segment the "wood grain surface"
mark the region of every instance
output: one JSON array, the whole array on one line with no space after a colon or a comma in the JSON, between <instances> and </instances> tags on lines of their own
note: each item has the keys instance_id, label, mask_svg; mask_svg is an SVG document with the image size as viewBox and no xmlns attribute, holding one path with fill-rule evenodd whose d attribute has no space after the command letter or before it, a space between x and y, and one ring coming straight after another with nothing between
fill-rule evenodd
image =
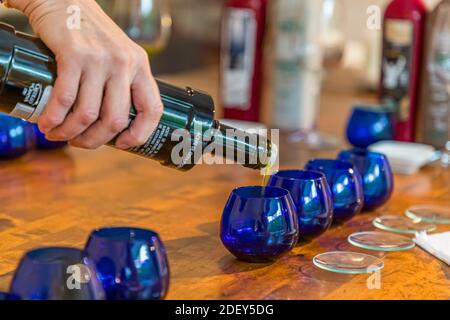
<instances>
[{"instance_id":1,"label":"wood grain surface","mask_svg":"<svg viewBox=\"0 0 450 320\"><path fill-rule=\"evenodd\" d=\"M419 248L397 253L370 253L383 257L385 266L381 274L381 289L368 289L366 275L341 275L320 270L312 264L312 258L319 253L336 250L368 251L358 249L348 244L346 238L352 231L373 230L371 219L385 213L402 215L411 204L436 203L450 206L450 170L436 165L430 166L413 176L395 176L395 194L386 206L373 213L363 213L344 225L330 230L312 243L295 248L292 252L274 264L252 264L239 262L224 249L219 238L219 223L223 207L231 190L237 186L261 184L260 173L236 166L200 166L187 174L167 169L152 161L104 147L95 152L69 148L63 151L49 152L34 152L19 160L0 163L0 291L7 290L11 277L20 258L27 250L43 246L67 246L82 247L92 229L107 226L134 226L152 229L160 234L167 248L171 270L171 285L168 299L450 299L450 267L434 258ZM358 94L342 83L346 75L340 75L335 82L328 83L323 96L320 129L341 138L353 101L372 99L370 95ZM280 146L282 168L302 168L308 159L315 157L334 157L338 150L320 151L309 151L298 144L291 144L283 139ZM172 82L200 88L217 96L217 77L214 71L204 70L188 74L164 77ZM438 231L450 230L447 226L439 226ZM266 105L271 100L265 96Z\"/></svg>"}]
</instances>

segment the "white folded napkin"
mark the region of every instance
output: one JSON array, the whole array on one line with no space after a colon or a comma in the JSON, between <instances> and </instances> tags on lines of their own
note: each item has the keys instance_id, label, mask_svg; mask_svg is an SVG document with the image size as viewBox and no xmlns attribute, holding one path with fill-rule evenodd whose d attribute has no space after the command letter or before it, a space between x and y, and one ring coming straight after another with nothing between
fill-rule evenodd
<instances>
[{"instance_id":1,"label":"white folded napkin","mask_svg":"<svg viewBox=\"0 0 450 320\"><path fill-rule=\"evenodd\" d=\"M415 243L423 249L444 262L450 266L450 232L439 233L431 234L427 234L426 232L416 233L415 239Z\"/></svg>"},{"instance_id":2,"label":"white folded napkin","mask_svg":"<svg viewBox=\"0 0 450 320\"><path fill-rule=\"evenodd\" d=\"M385 154L390 162L393 172L397 174L410 175L417 173L419 169L429 163L432 159L435 152L435 148L431 146L423 144L405 142L395 141L381 141L369 146L369 150Z\"/></svg>"}]
</instances>

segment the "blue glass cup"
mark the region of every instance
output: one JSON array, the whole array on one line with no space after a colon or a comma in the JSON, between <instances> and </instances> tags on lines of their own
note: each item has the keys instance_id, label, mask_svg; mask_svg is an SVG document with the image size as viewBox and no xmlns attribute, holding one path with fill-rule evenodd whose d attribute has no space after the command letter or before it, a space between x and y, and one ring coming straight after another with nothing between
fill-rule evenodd
<instances>
[{"instance_id":1,"label":"blue glass cup","mask_svg":"<svg viewBox=\"0 0 450 320\"><path fill-rule=\"evenodd\" d=\"M90 260L85 257L82 251L74 248L54 247L47 247L34 250L27 252L22 258L12 280L10 288L10 292L19 296L24 300L103 300L105 296L103 289L95 271L93 264Z\"/></svg>"},{"instance_id":2,"label":"blue glass cup","mask_svg":"<svg viewBox=\"0 0 450 320\"><path fill-rule=\"evenodd\" d=\"M20 296L13 294L8 293L0 292L0 301L12 301L21 300Z\"/></svg>"},{"instance_id":3,"label":"blue glass cup","mask_svg":"<svg viewBox=\"0 0 450 320\"><path fill-rule=\"evenodd\" d=\"M374 143L384 140L393 140L393 113L386 108L381 106L356 106L353 110L347 126L346 132L348 140L354 147L365 148Z\"/></svg>"},{"instance_id":4,"label":"blue glass cup","mask_svg":"<svg viewBox=\"0 0 450 320\"><path fill-rule=\"evenodd\" d=\"M331 224L333 219L333 205L331 191L323 173L311 171L293 170L284 170L272 175L268 183L269 186L280 187L289 191L295 204L299 227L300 241L309 241L319 236L326 231Z\"/></svg>"},{"instance_id":5,"label":"blue glass cup","mask_svg":"<svg viewBox=\"0 0 450 320\"><path fill-rule=\"evenodd\" d=\"M50 141L46 139L44 134L41 132L36 124L32 124L34 132L36 139L36 147L39 149L46 150L59 149L65 147L67 144L67 142L61 141Z\"/></svg>"},{"instance_id":6,"label":"blue glass cup","mask_svg":"<svg viewBox=\"0 0 450 320\"><path fill-rule=\"evenodd\" d=\"M0 159L10 159L17 158L32 150L35 146L35 138L32 125L23 120L12 117L4 114L0 114Z\"/></svg>"},{"instance_id":7,"label":"blue glass cup","mask_svg":"<svg viewBox=\"0 0 450 320\"><path fill-rule=\"evenodd\" d=\"M237 258L244 261L256 263L263 263L275 261L288 252L296 245L299 235L295 204L287 190L275 187L249 186L233 190L224 208L221 223L221 239L224 246Z\"/></svg>"},{"instance_id":8,"label":"blue glass cup","mask_svg":"<svg viewBox=\"0 0 450 320\"><path fill-rule=\"evenodd\" d=\"M326 159L316 159L308 162L306 166L306 170L310 170L322 172L325 176L330 187L333 199L333 206L334 212L333 223L342 223L350 219L362 210L364 202L364 196L362 184L362 178L360 174L352 164L346 161Z\"/></svg>"},{"instance_id":9,"label":"blue glass cup","mask_svg":"<svg viewBox=\"0 0 450 320\"><path fill-rule=\"evenodd\" d=\"M383 154L375 152L371 152L364 149L351 149L349 150L343 151L339 154L338 158L352 163L358 170L362 176L364 195L364 207L363 209L368 211L376 209L386 203L392 195L394 183L393 174L387 157Z\"/></svg>"},{"instance_id":10,"label":"blue glass cup","mask_svg":"<svg viewBox=\"0 0 450 320\"><path fill-rule=\"evenodd\" d=\"M168 292L170 275L168 262L165 248L158 234L150 230L135 228L122 227L118 228L105 228L96 230L92 232L85 248L86 255L93 260L102 283L108 300L152 300L163 299Z\"/></svg>"}]
</instances>

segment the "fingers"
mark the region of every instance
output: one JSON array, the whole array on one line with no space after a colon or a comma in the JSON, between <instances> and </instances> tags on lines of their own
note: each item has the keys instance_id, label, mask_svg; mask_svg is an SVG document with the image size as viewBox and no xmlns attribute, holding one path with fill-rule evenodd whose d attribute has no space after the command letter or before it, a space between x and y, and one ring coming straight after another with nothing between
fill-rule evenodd
<instances>
[{"instance_id":1,"label":"fingers","mask_svg":"<svg viewBox=\"0 0 450 320\"><path fill-rule=\"evenodd\" d=\"M163 108L158 87L151 73L148 57L143 50L136 46L128 51L104 51L100 54L98 49L95 55L89 54L82 50L78 57L78 63L69 63L59 62L58 76L52 96L45 110L38 120L40 129L45 133L48 140L68 141L75 146L90 149L95 149L107 143L117 137L116 146L122 149L127 149L143 145L149 138L156 127L161 117ZM131 104L133 100L137 115L130 127L129 115Z\"/></svg>"},{"instance_id":2,"label":"fingers","mask_svg":"<svg viewBox=\"0 0 450 320\"><path fill-rule=\"evenodd\" d=\"M74 108L67 116L63 123L57 127L52 129L46 133L46 138L50 140L67 141L72 139L80 135L98 119L103 98L104 87L105 79L95 71L97 70L91 69L82 76L80 89Z\"/></svg>"},{"instance_id":3,"label":"fingers","mask_svg":"<svg viewBox=\"0 0 450 320\"><path fill-rule=\"evenodd\" d=\"M108 81L102 106L101 111L100 119L94 124L79 136L69 142L71 145L82 148L93 149L100 147L110 141L121 132L127 128L129 123L129 113L131 105L131 97L129 80L121 74Z\"/></svg>"},{"instance_id":4,"label":"fingers","mask_svg":"<svg viewBox=\"0 0 450 320\"><path fill-rule=\"evenodd\" d=\"M162 115L163 109L163 105L161 101L159 90L155 81L151 75L149 67L138 72L131 86L133 103L137 113L137 115L130 127L119 136L116 142L116 147L122 149L127 149L145 144L155 129Z\"/></svg>"},{"instance_id":5,"label":"fingers","mask_svg":"<svg viewBox=\"0 0 450 320\"><path fill-rule=\"evenodd\" d=\"M71 109L75 102L78 94L81 75L81 70L75 63L60 61L58 64L58 76L55 82L55 85L50 99L46 107L38 120L38 124L39 128L43 133L47 133L63 123L65 118Z\"/></svg>"}]
</instances>

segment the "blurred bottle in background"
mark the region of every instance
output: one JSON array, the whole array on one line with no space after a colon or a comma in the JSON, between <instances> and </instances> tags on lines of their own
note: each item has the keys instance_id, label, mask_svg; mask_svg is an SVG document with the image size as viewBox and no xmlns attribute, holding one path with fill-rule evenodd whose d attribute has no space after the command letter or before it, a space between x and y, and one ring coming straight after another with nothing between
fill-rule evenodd
<instances>
[{"instance_id":1,"label":"blurred bottle in background","mask_svg":"<svg viewBox=\"0 0 450 320\"><path fill-rule=\"evenodd\" d=\"M320 21L323 0L279 0L275 12L275 24L274 45L271 45L274 51L273 91L273 105L272 126L302 137L314 129L315 107L318 103L320 92L320 85L322 74L323 51L320 45Z\"/></svg>"},{"instance_id":2,"label":"blurred bottle in background","mask_svg":"<svg viewBox=\"0 0 450 320\"><path fill-rule=\"evenodd\" d=\"M317 125L319 112L321 87L323 76L327 70L331 70L340 66L345 46L345 23L343 5L342 0L279 0L276 10L274 45L274 86L272 122L273 127L281 129L289 133L290 140L294 142L301 142L314 149L333 147L339 142L333 137L329 137L317 131Z\"/></svg>"},{"instance_id":3,"label":"blurred bottle in background","mask_svg":"<svg viewBox=\"0 0 450 320\"><path fill-rule=\"evenodd\" d=\"M394 139L402 141L407 141L411 142L415 140L415 132L416 116L424 42L424 35L426 12L426 6L422 0L394 0L389 3L386 9L384 17L383 38L383 50L382 65L381 88L380 92L382 103L396 111L396 120L394 132Z\"/></svg>"},{"instance_id":4,"label":"blurred bottle in background","mask_svg":"<svg viewBox=\"0 0 450 320\"><path fill-rule=\"evenodd\" d=\"M263 52L263 45L266 23L267 0L228 0L224 8L222 25L220 61L220 96L225 118L259 123L261 112L262 68Z\"/></svg>"},{"instance_id":5,"label":"blurred bottle in background","mask_svg":"<svg viewBox=\"0 0 450 320\"><path fill-rule=\"evenodd\" d=\"M172 21L169 9L169 4L168 0L104 0L99 3L110 16L128 35L132 39L142 46L151 57L164 49L168 42L171 34Z\"/></svg>"},{"instance_id":6,"label":"blurred bottle in background","mask_svg":"<svg viewBox=\"0 0 450 320\"><path fill-rule=\"evenodd\" d=\"M423 70L423 74L420 103L418 113L417 130L417 141L432 145L444 151L442 161L445 165L450 165L450 0L444 0L438 5L430 16L427 24L425 61Z\"/></svg>"},{"instance_id":7,"label":"blurred bottle in background","mask_svg":"<svg viewBox=\"0 0 450 320\"><path fill-rule=\"evenodd\" d=\"M340 68L343 59L346 43L346 38L345 29L346 25L345 21L346 17L345 12L344 0L323 0L321 23L321 44L323 48L323 55L324 61L323 65L326 71Z\"/></svg>"}]
</instances>

